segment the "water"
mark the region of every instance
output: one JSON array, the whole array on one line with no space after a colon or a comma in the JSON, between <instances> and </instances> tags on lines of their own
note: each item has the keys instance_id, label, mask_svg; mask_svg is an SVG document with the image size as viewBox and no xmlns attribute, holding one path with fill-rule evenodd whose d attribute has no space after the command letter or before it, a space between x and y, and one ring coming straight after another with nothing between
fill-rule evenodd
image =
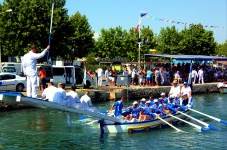
<instances>
[{"instance_id":1,"label":"water","mask_svg":"<svg viewBox=\"0 0 227 150\"><path fill-rule=\"evenodd\" d=\"M168 149L166 150L173 149L198 149L196 150L205 149L227 149L227 125L222 124L204 116L194 113L190 115L216 127L220 130L205 132L199 132L188 124L182 123L177 126L180 129L189 133L180 133L171 128L162 129L149 132L136 133L130 134L131 133L106 134L101 138L97 121L88 126L88 123L94 120L86 121L79 121L80 115L73 115L73 127L68 126L66 117L66 113L59 111L47 109L41 109L35 108L33 109L20 110L0 113L0 149L101 149L116 150L151 149ZM227 120L226 108L227 104L227 95L220 94L216 94L202 95L202 94L193 96L196 100L194 107L195 109L222 119ZM112 102L94 103L99 109L110 108ZM128 104L129 105L134 101L129 101ZM199 124L191 120L192 123Z\"/></svg>"}]
</instances>

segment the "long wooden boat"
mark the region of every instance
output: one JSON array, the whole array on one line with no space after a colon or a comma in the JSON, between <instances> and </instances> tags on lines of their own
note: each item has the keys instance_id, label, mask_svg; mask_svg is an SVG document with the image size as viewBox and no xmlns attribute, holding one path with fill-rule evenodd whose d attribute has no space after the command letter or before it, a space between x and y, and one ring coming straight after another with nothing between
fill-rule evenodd
<instances>
[{"instance_id":1,"label":"long wooden boat","mask_svg":"<svg viewBox=\"0 0 227 150\"><path fill-rule=\"evenodd\" d=\"M227 87L222 87L218 88L219 92L223 94L227 94Z\"/></svg>"},{"instance_id":2,"label":"long wooden boat","mask_svg":"<svg viewBox=\"0 0 227 150\"><path fill-rule=\"evenodd\" d=\"M85 115L96 118L96 119L99 118L100 130L102 134L105 133L111 133L132 132L138 132L151 130L161 128L167 127L168 125L164 122L162 120L156 119L147 121L139 122L125 122L115 117L109 116L104 114L92 112L84 109L76 108L69 107L45 100L28 97L23 95L23 94L15 92L10 92L0 91L0 101L2 101L12 103L20 103L35 107L42 108L50 108L63 111L77 113ZM161 118L173 125L178 125L176 124L180 121L179 120L170 116L165 116L167 117ZM178 114L174 114L174 117L175 116L182 119L186 119L186 116L180 113ZM192 113L191 112L190 110L187 110L183 113L188 114ZM193 102L192 100L191 107L193 106Z\"/></svg>"},{"instance_id":3,"label":"long wooden boat","mask_svg":"<svg viewBox=\"0 0 227 150\"><path fill-rule=\"evenodd\" d=\"M139 122L118 122L118 123L105 120L99 120L101 133L116 133L127 132L131 133L136 132L147 131L162 128L168 127L169 125L159 119L153 119L151 120ZM165 116L167 117L163 117L162 119L172 124L173 125L177 125L180 121L177 119L170 116ZM188 118L184 115L180 113L178 114L174 114L174 116L175 116L182 119L185 119ZM189 110L187 110L183 113L188 115L192 112ZM193 105L193 101L191 104L191 108Z\"/></svg>"}]
</instances>

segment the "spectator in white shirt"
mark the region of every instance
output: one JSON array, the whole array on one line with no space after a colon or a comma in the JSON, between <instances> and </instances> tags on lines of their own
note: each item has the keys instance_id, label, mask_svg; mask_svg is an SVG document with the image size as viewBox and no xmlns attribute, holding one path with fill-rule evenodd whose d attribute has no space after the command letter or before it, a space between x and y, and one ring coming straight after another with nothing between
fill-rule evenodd
<instances>
[{"instance_id":1,"label":"spectator in white shirt","mask_svg":"<svg viewBox=\"0 0 227 150\"><path fill-rule=\"evenodd\" d=\"M110 74L109 75L110 68L107 68L105 71L106 85L107 86L109 86L109 82Z\"/></svg>"},{"instance_id":2,"label":"spectator in white shirt","mask_svg":"<svg viewBox=\"0 0 227 150\"><path fill-rule=\"evenodd\" d=\"M198 75L197 71L193 68L192 73L192 80L194 85L196 83L196 79L198 76Z\"/></svg>"},{"instance_id":3,"label":"spectator in white shirt","mask_svg":"<svg viewBox=\"0 0 227 150\"><path fill-rule=\"evenodd\" d=\"M200 84L200 83L204 84L204 72L202 66L198 72L199 79L198 83Z\"/></svg>"},{"instance_id":4,"label":"spectator in white shirt","mask_svg":"<svg viewBox=\"0 0 227 150\"><path fill-rule=\"evenodd\" d=\"M103 69L99 66L97 70L96 70L98 81L98 85L99 87L102 86L102 81Z\"/></svg>"},{"instance_id":5,"label":"spectator in white shirt","mask_svg":"<svg viewBox=\"0 0 227 150\"><path fill-rule=\"evenodd\" d=\"M172 84L174 85L172 86L171 87L169 94L169 98L173 98L175 95L178 99L180 96L180 86L179 86L177 81L175 79Z\"/></svg>"}]
</instances>

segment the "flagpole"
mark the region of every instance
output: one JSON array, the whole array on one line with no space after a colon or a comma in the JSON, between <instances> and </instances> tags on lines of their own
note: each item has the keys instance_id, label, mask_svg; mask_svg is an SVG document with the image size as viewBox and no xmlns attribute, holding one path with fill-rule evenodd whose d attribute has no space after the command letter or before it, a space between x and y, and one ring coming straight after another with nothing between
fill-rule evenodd
<instances>
[{"instance_id":1,"label":"flagpole","mask_svg":"<svg viewBox=\"0 0 227 150\"><path fill-rule=\"evenodd\" d=\"M140 69L141 65L141 61L140 56L141 46L140 33L140 27L139 25L138 31L139 35L138 46L139 50L138 63L138 72ZM142 18L141 17L141 12L138 14L140 14L139 21L140 23Z\"/></svg>"},{"instance_id":2,"label":"flagpole","mask_svg":"<svg viewBox=\"0 0 227 150\"><path fill-rule=\"evenodd\" d=\"M139 38L141 38L141 34L140 31L141 33L140 29L140 25L142 21L142 19L145 15L146 17L147 12L143 11L140 11L139 14L140 15L139 19L138 30L139 34L138 45L139 49L139 53L138 56L139 54L138 59L138 70L140 70L141 66L141 54L140 56L141 50L141 44L142 40Z\"/></svg>"}]
</instances>

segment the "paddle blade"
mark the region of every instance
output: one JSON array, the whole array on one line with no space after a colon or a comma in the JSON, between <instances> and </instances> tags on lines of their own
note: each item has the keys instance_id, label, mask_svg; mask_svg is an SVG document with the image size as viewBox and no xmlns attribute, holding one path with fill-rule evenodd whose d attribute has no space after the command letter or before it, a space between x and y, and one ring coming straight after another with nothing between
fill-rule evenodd
<instances>
[{"instance_id":1,"label":"paddle blade","mask_svg":"<svg viewBox=\"0 0 227 150\"><path fill-rule=\"evenodd\" d=\"M217 128L212 125L208 125L208 129L209 128L212 130L218 130L218 128Z\"/></svg>"},{"instance_id":2,"label":"paddle blade","mask_svg":"<svg viewBox=\"0 0 227 150\"><path fill-rule=\"evenodd\" d=\"M227 125L227 122L223 120L220 120L220 122Z\"/></svg>"}]
</instances>

